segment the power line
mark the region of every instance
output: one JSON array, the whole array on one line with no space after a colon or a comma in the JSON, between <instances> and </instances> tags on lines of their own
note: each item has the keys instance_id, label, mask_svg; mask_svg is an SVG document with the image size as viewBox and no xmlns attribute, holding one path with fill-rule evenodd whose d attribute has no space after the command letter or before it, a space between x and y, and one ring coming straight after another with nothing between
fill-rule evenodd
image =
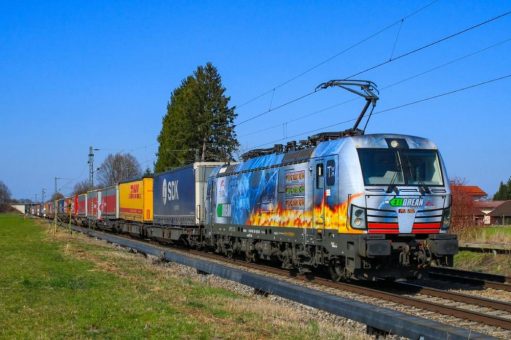
<instances>
[{"instance_id":1,"label":"power line","mask_svg":"<svg viewBox=\"0 0 511 340\"><path fill-rule=\"evenodd\" d=\"M390 63L421 51L425 49L436 45L465 33L483 26L511 14L511 11L509 11L504 13L469 27L462 30L439 39L415 49L402 54L388 60L372 66L351 75L344 79L349 79L357 76Z\"/></svg>"},{"instance_id":2,"label":"power line","mask_svg":"<svg viewBox=\"0 0 511 340\"><path fill-rule=\"evenodd\" d=\"M387 85L380 88L380 91L391 88L406 82L417 78L426 74L447 66L458 62L465 59L476 55L509 42L511 41L511 37L506 39L498 42L483 48L464 55L456 58L449 61L433 67L429 69L413 75L402 79L393 83ZM294 123L305 118L318 114L343 105L357 100L357 98L353 98L339 103L334 104L324 108L305 114L299 116L290 120L285 121L281 123L273 125L269 127L263 129L259 129L242 135L242 137L245 137L263 132L267 130L276 128L281 126L284 124Z\"/></svg>"},{"instance_id":3,"label":"power line","mask_svg":"<svg viewBox=\"0 0 511 340\"><path fill-rule=\"evenodd\" d=\"M273 92L274 93L276 89L280 88L288 84L325 64L366 42L386 31L395 26L403 23L407 19L415 15L429 7L439 0L435 0L430 2L424 6L401 18L386 26L372 34L351 45L331 56L314 65L299 73L285 81L262 93L237 106L238 109L253 102Z\"/></svg>"},{"instance_id":4,"label":"power line","mask_svg":"<svg viewBox=\"0 0 511 340\"><path fill-rule=\"evenodd\" d=\"M238 126L248 122L274 111L291 104L305 98L314 94L320 90L316 89L315 90L293 99L280 105L262 112L242 121L235 126Z\"/></svg>"},{"instance_id":5,"label":"power line","mask_svg":"<svg viewBox=\"0 0 511 340\"><path fill-rule=\"evenodd\" d=\"M449 95L453 94L484 85L498 81L506 79L511 77L511 73L507 75L503 76L489 80L474 84L461 88L443 93L429 97L418 100L404 104L400 105L373 113L373 115L380 114L395 110L412 105L435 99Z\"/></svg>"},{"instance_id":6,"label":"power line","mask_svg":"<svg viewBox=\"0 0 511 340\"><path fill-rule=\"evenodd\" d=\"M456 37L460 35L481 27L504 17L511 14L511 10L469 27L455 33L451 34L410 51L404 53L396 57L372 66L342 79L349 79L383 66L391 63L395 61L406 57L419 52L423 50L441 43L445 41ZM320 90L315 90L290 100L272 109L267 110L248 118L237 124L238 126L255 119L286 106L296 102L318 92Z\"/></svg>"},{"instance_id":7,"label":"power line","mask_svg":"<svg viewBox=\"0 0 511 340\"><path fill-rule=\"evenodd\" d=\"M396 106L373 113L373 115L381 114L399 109L424 102L439 98L457 93L485 85L502 80L509 78L511 78L511 73L503 76L484 81L453 90L432 96L424 98L407 103ZM295 138L304 135L323 130L351 122L355 121L357 119L351 119L332 124L318 128L299 133L288 137L289 138ZM252 147L251 149L258 148L266 145L273 144L284 140L288 138L282 138L277 140L272 141Z\"/></svg>"}]
</instances>

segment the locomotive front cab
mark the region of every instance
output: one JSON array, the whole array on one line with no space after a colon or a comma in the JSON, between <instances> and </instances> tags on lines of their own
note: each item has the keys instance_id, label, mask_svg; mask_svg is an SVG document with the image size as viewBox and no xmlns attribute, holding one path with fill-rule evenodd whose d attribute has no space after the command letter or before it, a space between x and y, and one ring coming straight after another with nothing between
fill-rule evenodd
<instances>
[{"instance_id":1,"label":"locomotive front cab","mask_svg":"<svg viewBox=\"0 0 511 340\"><path fill-rule=\"evenodd\" d=\"M457 237L448 233L450 223L451 197L449 182L442 159L435 145L423 138L397 135L369 135L354 138L360 172L354 181L363 187L361 195L350 202L348 221L351 228L364 232L358 238L358 253L360 257L353 266L354 272L358 272L367 277L369 272L376 271L391 277L410 276L417 276L422 268L426 268L433 264L452 266L453 257L458 251Z\"/></svg>"}]
</instances>

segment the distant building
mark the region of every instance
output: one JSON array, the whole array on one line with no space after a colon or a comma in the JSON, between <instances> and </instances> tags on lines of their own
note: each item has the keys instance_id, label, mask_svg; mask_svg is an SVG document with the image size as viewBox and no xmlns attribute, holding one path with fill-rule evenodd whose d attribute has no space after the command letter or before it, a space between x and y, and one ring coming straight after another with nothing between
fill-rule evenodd
<instances>
[{"instance_id":1,"label":"distant building","mask_svg":"<svg viewBox=\"0 0 511 340\"><path fill-rule=\"evenodd\" d=\"M474 221L479 225L498 225L511 224L511 199L506 201L478 201L474 202Z\"/></svg>"},{"instance_id":2,"label":"distant building","mask_svg":"<svg viewBox=\"0 0 511 340\"><path fill-rule=\"evenodd\" d=\"M479 201L486 198L487 197L487 193L478 186L474 186L462 185L451 184L451 190L454 192L461 193L472 198L475 201Z\"/></svg>"}]
</instances>

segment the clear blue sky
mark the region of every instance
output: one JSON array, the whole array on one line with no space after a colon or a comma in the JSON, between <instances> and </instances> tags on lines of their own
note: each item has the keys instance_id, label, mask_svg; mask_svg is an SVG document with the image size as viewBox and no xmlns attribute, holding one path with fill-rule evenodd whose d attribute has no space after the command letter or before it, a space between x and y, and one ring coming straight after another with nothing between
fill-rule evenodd
<instances>
[{"instance_id":1,"label":"clear blue sky","mask_svg":"<svg viewBox=\"0 0 511 340\"><path fill-rule=\"evenodd\" d=\"M96 159L98 166L109 153L119 151L132 152L144 167L152 167L157 148L156 139L171 91L199 65L210 61L218 68L233 105L238 105L302 72L429 3L425 1L384 1L4 1L0 1L0 140L2 147L0 179L6 183L16 198L32 198L44 188L51 194L54 176L69 178L60 182L64 193L70 192L75 182L87 178L87 156L89 144L99 148ZM368 132L393 132L427 137L438 143L452 177L461 177L493 194L500 183L511 175L510 129L511 115L508 102L511 90L511 77L491 84L375 116L369 125ZM511 73L511 40L511 15L492 23L359 76L376 82L382 90L376 111L382 110ZM440 0L418 13L363 44L343 54L270 94L238 109L238 122L278 105L312 90L323 81L342 78L511 9L509 1L454 1ZM283 125L297 117L354 98L348 93L332 88L239 126L237 130L243 151L262 144L353 118L364 104L359 100ZM491 48L390 88L383 87L498 43ZM349 127L346 123L329 129L337 130Z\"/></svg>"}]
</instances>

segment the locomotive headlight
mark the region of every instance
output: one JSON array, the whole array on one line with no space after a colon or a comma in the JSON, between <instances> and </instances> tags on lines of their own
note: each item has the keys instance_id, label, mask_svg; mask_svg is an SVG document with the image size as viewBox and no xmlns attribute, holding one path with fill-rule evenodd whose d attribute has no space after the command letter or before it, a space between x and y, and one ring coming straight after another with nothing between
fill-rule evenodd
<instances>
[{"instance_id":1,"label":"locomotive headlight","mask_svg":"<svg viewBox=\"0 0 511 340\"><path fill-rule=\"evenodd\" d=\"M449 229L451 220L451 209L449 208L445 209L444 209L442 221L442 228L440 228L444 231L446 231Z\"/></svg>"},{"instance_id":2,"label":"locomotive headlight","mask_svg":"<svg viewBox=\"0 0 511 340\"><path fill-rule=\"evenodd\" d=\"M358 207L354 205L351 205L351 224L352 228L359 229L366 229L366 211L364 208Z\"/></svg>"}]
</instances>

